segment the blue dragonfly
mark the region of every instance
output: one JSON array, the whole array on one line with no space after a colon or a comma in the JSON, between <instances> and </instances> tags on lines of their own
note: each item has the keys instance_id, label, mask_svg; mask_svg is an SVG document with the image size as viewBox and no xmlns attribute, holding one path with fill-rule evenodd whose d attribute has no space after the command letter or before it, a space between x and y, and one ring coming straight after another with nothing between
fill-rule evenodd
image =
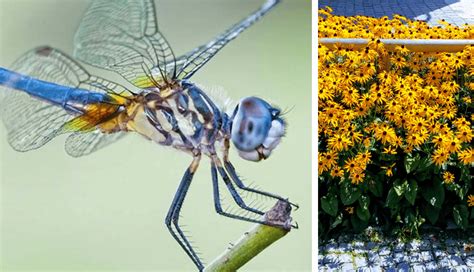
<instances>
[{"instance_id":1,"label":"blue dragonfly","mask_svg":"<svg viewBox=\"0 0 474 272\"><path fill-rule=\"evenodd\" d=\"M242 159L256 161L268 158L284 136L286 124L279 109L259 97L242 98L231 114L227 113L216 105L204 91L189 79L227 44L260 19L277 4L279 0L268 0L256 11L210 41L177 58L167 41L158 28L153 0L122 0L118 1L94 0L84 16L74 37L74 59L49 45L33 49L21 57L8 69L0 68L0 85L4 86L0 93L3 98L0 104L0 113L7 131L9 144L16 150L24 152L39 148L58 135L69 134L65 142L65 152L74 157L85 156L114 142L133 131L158 144L175 148L192 156L192 161L184 173L165 220L167 228L199 270L203 270L204 265L179 225L180 212L189 187L203 155L210 158L215 210L221 215L236 219L257 223L268 224L261 219L264 211L247 204L240 195L237 189L284 201L289 201L278 195L247 186L242 182L228 156L231 141ZM136 87L133 91L119 84L90 74L75 60L116 72ZM255 217L229 212L222 208L219 186L219 175L237 205Z\"/></svg>"}]
</instances>

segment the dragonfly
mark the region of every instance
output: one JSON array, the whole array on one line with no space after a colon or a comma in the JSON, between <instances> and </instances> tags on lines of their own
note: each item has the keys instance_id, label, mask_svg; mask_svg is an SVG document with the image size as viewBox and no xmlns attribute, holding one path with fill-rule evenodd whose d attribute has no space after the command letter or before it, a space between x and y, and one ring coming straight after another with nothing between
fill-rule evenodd
<instances>
[{"instance_id":1,"label":"dragonfly","mask_svg":"<svg viewBox=\"0 0 474 272\"><path fill-rule=\"evenodd\" d=\"M65 152L74 157L85 156L103 148L132 132L160 145L169 146L189 154L193 158L182 177L165 219L165 224L172 235L200 271L204 269L203 263L180 226L180 212L192 180L198 168L202 156L208 157L211 165L211 174L215 209L218 214L235 219L264 224L270 224L261 219L265 212L246 203L237 189L284 201L297 209L297 205L278 195L248 186L241 180L229 158L231 142L242 159L256 162L268 158L281 141L285 133L286 123L279 108L258 97L251 96L241 99L232 112L227 113L216 104L204 90L189 79L227 44L260 19L278 4L280 0L268 0L257 10L210 41L178 57L158 28L154 0L93 0L75 33L73 58L58 49L48 46L37 47L23 55L8 69L0 67L1 102L0 113L6 129L8 142L15 150L23 152L38 149L59 135L68 134L65 143ZM128 88L115 82L88 73L78 61L117 73L136 88ZM243 210L258 217L228 212L222 206L220 195L219 180L223 181L234 202Z\"/></svg>"}]
</instances>

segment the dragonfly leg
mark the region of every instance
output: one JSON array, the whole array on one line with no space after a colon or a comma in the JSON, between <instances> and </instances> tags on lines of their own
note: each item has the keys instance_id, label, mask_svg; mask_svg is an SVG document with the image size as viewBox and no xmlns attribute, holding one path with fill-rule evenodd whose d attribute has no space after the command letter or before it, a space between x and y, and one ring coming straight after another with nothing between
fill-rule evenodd
<instances>
[{"instance_id":1,"label":"dragonfly leg","mask_svg":"<svg viewBox=\"0 0 474 272\"><path fill-rule=\"evenodd\" d=\"M262 195L276 199L287 202L291 205L297 209L298 209L298 205L288 201L288 199L282 197L271 193L252 188L245 186L245 185L239 177L234 167L229 160L224 160L224 165L232 180L236 185L239 188L245 191L246 191Z\"/></svg>"},{"instance_id":2,"label":"dragonfly leg","mask_svg":"<svg viewBox=\"0 0 474 272\"><path fill-rule=\"evenodd\" d=\"M226 171L222 166L221 162L217 156L213 156L211 157L213 164L219 173L223 180L232 197L238 206L243 209L247 211L262 215L264 214L264 212L254 208L248 206L244 201L235 188L229 176L226 172Z\"/></svg>"},{"instance_id":3,"label":"dragonfly leg","mask_svg":"<svg viewBox=\"0 0 474 272\"><path fill-rule=\"evenodd\" d=\"M223 210L221 203L218 183L218 179L217 168L213 162L212 161L211 172L213 187L214 203L216 212L221 215L228 217L245 221L263 224L265 224L264 220L259 220L229 213Z\"/></svg>"},{"instance_id":4,"label":"dragonfly leg","mask_svg":"<svg viewBox=\"0 0 474 272\"><path fill-rule=\"evenodd\" d=\"M191 183L193 176L196 171L198 167L201 155L200 154L196 154L193 159L191 165L186 169L171 205L165 220L166 225L174 239L176 240L198 268L201 272L204 268L204 267L201 261L188 240L181 229L179 225L179 218L181 209L187 192Z\"/></svg>"},{"instance_id":5,"label":"dragonfly leg","mask_svg":"<svg viewBox=\"0 0 474 272\"><path fill-rule=\"evenodd\" d=\"M265 221L261 219L256 219L243 216L234 214L224 211L221 204L219 188L218 183L218 179L217 168L213 161L212 163L211 161L211 173L213 185L213 187L214 203L216 212L221 215L231 218L244 221L279 227L283 226L285 227L287 226L276 224L272 224ZM297 228L297 227L292 225L292 227Z\"/></svg>"}]
</instances>

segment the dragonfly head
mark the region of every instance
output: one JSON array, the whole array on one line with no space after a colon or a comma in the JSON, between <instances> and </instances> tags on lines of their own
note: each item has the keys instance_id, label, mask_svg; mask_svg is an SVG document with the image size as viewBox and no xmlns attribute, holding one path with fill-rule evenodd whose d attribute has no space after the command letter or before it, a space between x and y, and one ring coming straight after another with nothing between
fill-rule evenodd
<instances>
[{"instance_id":1,"label":"dragonfly head","mask_svg":"<svg viewBox=\"0 0 474 272\"><path fill-rule=\"evenodd\" d=\"M246 160L257 161L268 158L273 150L280 142L285 132L285 128L286 124L280 115L280 110L271 106L268 102L256 97L246 97L239 102L234 111L232 118L231 138L233 143L237 149L240 156Z\"/></svg>"}]
</instances>

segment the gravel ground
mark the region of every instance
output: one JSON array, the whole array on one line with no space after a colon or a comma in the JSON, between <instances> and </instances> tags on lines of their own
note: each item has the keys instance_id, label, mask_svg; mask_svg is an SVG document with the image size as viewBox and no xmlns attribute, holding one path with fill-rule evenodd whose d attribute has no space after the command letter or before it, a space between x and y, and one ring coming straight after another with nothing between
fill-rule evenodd
<instances>
[{"instance_id":1,"label":"gravel ground","mask_svg":"<svg viewBox=\"0 0 474 272\"><path fill-rule=\"evenodd\" d=\"M426 271L474 271L474 233L468 233L457 230L444 231L437 229L424 230L419 239L407 241L384 236L381 231L370 228L362 235L344 234L335 239L331 239L324 242L320 241L319 245L318 266L320 271Z\"/></svg>"},{"instance_id":2,"label":"gravel ground","mask_svg":"<svg viewBox=\"0 0 474 272\"><path fill-rule=\"evenodd\" d=\"M427 21L430 25L438 25L438 20L444 19L448 22L460 26L466 23L470 24L474 24L474 0L318 0L319 7L329 6L334 9L334 14L347 16L362 15L380 17L387 15L400 14L409 18Z\"/></svg>"}]
</instances>

